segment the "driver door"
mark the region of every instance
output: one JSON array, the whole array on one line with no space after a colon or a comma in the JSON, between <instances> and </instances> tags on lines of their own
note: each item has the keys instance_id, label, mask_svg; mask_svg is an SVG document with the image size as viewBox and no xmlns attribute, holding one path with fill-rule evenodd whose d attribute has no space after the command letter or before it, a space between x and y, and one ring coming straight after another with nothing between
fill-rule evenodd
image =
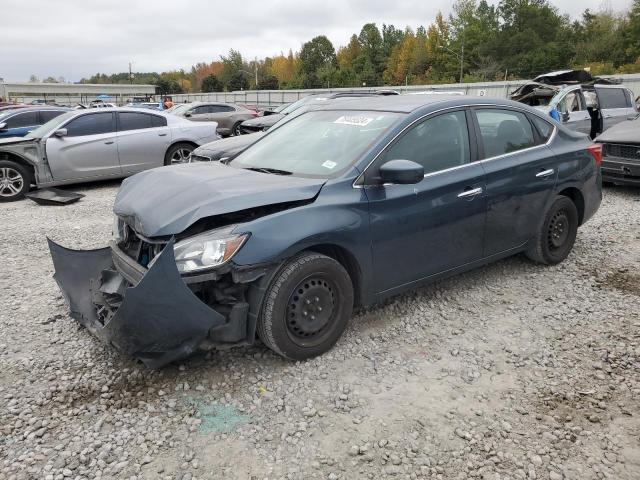
<instances>
[{"instance_id":1,"label":"driver door","mask_svg":"<svg viewBox=\"0 0 640 480\"><path fill-rule=\"evenodd\" d=\"M378 157L365 173L365 190L369 203L372 246L376 293L384 293L482 258L486 211L485 176L481 164L476 161L476 143L471 126L470 113L464 110L456 110L429 117L411 127ZM382 164L395 159L411 160L422 165L425 171L424 179L416 185L380 185L378 170Z\"/></svg>"},{"instance_id":2,"label":"driver door","mask_svg":"<svg viewBox=\"0 0 640 480\"><path fill-rule=\"evenodd\" d=\"M67 130L66 136L58 137L53 135L46 139L46 155L55 181L108 178L122 174L118 158L116 131L115 113L109 112L84 114L74 118L61 127Z\"/></svg>"},{"instance_id":3,"label":"driver door","mask_svg":"<svg viewBox=\"0 0 640 480\"><path fill-rule=\"evenodd\" d=\"M557 107L563 124L572 130L587 134L590 134L591 128L591 118L587 109L585 100L581 91L577 89L568 92L558 103Z\"/></svg>"}]
</instances>

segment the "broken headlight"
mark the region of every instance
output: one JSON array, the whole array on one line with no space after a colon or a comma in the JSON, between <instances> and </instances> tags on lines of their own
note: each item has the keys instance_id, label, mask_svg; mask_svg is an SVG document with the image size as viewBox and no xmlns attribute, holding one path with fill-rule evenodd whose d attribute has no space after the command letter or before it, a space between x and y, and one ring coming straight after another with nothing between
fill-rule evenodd
<instances>
[{"instance_id":1,"label":"broken headlight","mask_svg":"<svg viewBox=\"0 0 640 480\"><path fill-rule=\"evenodd\" d=\"M125 238L125 226L124 221L116 215L114 217L114 221L112 229L112 240L117 244L121 243Z\"/></svg>"},{"instance_id":2,"label":"broken headlight","mask_svg":"<svg viewBox=\"0 0 640 480\"><path fill-rule=\"evenodd\" d=\"M248 234L233 234L232 231L235 226L231 226L216 230L211 231L177 242L174 246L174 254L178 270L182 273L187 273L196 272L219 266L227 262L241 247L248 237Z\"/></svg>"}]
</instances>

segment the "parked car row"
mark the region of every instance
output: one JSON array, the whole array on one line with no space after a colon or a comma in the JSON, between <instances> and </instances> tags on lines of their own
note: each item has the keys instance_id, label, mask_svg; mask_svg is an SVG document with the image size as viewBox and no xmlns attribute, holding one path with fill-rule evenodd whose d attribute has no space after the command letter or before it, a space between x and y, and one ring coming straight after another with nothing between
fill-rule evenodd
<instances>
[{"instance_id":1,"label":"parked car row","mask_svg":"<svg viewBox=\"0 0 640 480\"><path fill-rule=\"evenodd\" d=\"M429 282L522 252L537 263L558 264L570 254L579 228L596 213L602 198L600 165L603 151L585 135L567 129L539 110L512 101L439 95L370 96L323 101L286 118L266 132L224 140L230 142L251 138L251 144L233 158L148 170L125 180L116 198L114 236L108 248L86 251L69 250L50 241L56 280L69 304L72 316L103 341L155 368L188 356L200 347L248 345L259 339L279 355L299 361L328 351L342 336L354 308L379 302L390 296Z\"/></svg>"}]
</instances>

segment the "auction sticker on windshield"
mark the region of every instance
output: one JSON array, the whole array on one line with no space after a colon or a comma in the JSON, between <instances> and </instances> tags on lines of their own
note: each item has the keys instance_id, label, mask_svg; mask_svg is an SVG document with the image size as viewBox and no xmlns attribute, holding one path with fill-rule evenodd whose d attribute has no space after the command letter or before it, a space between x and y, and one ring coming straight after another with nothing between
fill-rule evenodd
<instances>
[{"instance_id":1,"label":"auction sticker on windshield","mask_svg":"<svg viewBox=\"0 0 640 480\"><path fill-rule=\"evenodd\" d=\"M338 163L328 160L322 164L322 167L329 168L327 169L332 169L336 167Z\"/></svg>"},{"instance_id":2,"label":"auction sticker on windshield","mask_svg":"<svg viewBox=\"0 0 640 480\"><path fill-rule=\"evenodd\" d=\"M373 118L364 116L341 116L333 122L339 124L351 125L358 126L365 126L374 120Z\"/></svg>"}]
</instances>

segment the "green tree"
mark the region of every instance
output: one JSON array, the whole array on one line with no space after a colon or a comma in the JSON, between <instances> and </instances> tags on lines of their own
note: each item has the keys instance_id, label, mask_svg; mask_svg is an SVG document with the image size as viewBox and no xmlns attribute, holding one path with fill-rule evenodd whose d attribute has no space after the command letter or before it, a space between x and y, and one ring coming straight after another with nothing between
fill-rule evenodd
<instances>
[{"instance_id":1,"label":"green tree","mask_svg":"<svg viewBox=\"0 0 640 480\"><path fill-rule=\"evenodd\" d=\"M224 86L220 80L214 75L210 74L203 79L201 88L202 92L220 92L224 90Z\"/></svg>"},{"instance_id":2,"label":"green tree","mask_svg":"<svg viewBox=\"0 0 640 480\"><path fill-rule=\"evenodd\" d=\"M266 74L260 79L258 84L257 89L262 90L279 90L279 81L276 76L271 74Z\"/></svg>"},{"instance_id":3,"label":"green tree","mask_svg":"<svg viewBox=\"0 0 640 480\"><path fill-rule=\"evenodd\" d=\"M300 67L300 71L302 78L302 83L304 88L317 88L322 87L322 80L318 74L320 67L337 66L336 54L333 45L326 36L322 35L314 38L310 41L303 44L299 55Z\"/></svg>"}]
</instances>

